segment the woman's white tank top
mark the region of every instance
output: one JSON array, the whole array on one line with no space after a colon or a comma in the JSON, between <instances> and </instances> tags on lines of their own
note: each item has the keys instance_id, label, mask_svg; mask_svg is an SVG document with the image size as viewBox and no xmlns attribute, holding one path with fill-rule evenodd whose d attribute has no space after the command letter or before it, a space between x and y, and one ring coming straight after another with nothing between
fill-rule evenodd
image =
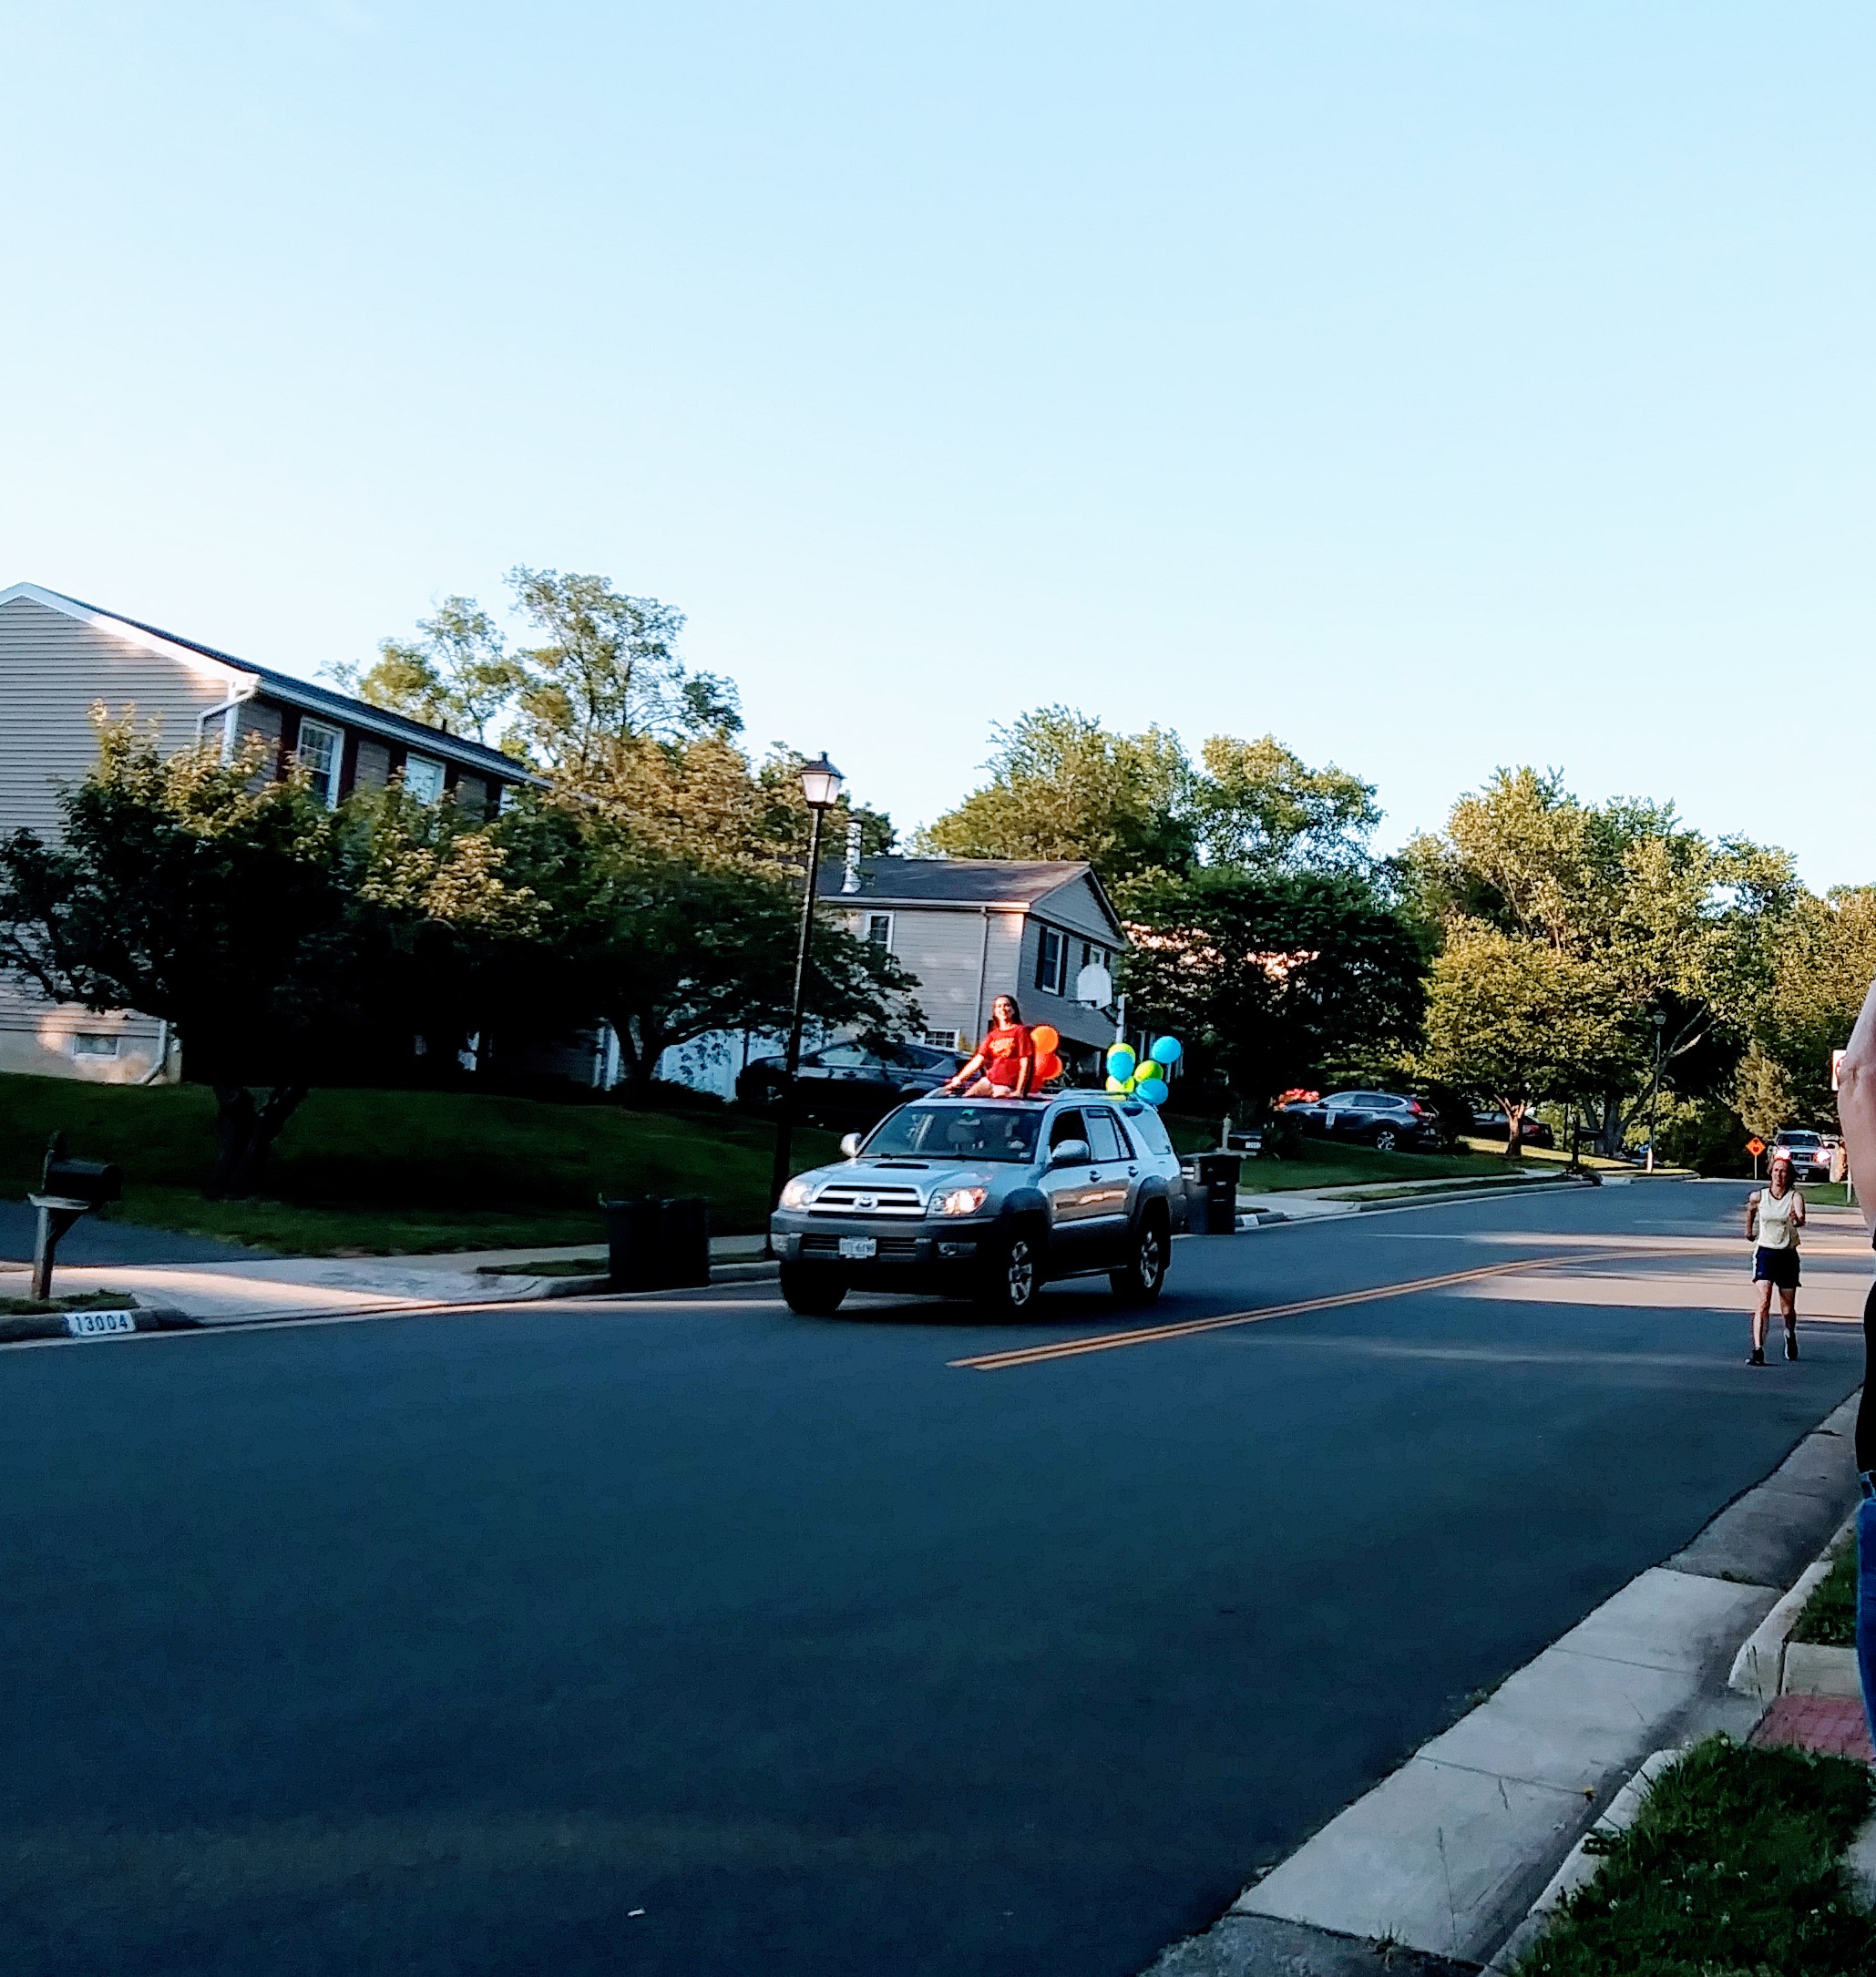
<instances>
[{"instance_id":1,"label":"woman's white tank top","mask_svg":"<svg viewBox=\"0 0 1876 1977\"><path fill-rule=\"evenodd\" d=\"M1768 1188L1758 1196L1756 1247L1780 1250L1796 1246L1797 1230L1794 1219L1794 1205L1799 1198L1795 1188L1789 1188L1782 1196L1774 1196Z\"/></svg>"}]
</instances>

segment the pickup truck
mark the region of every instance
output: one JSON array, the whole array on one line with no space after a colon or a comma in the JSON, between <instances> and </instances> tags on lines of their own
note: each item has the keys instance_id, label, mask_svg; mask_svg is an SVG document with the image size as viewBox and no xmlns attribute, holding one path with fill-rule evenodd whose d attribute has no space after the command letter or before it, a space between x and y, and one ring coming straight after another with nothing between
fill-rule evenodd
<instances>
[{"instance_id":1,"label":"pickup truck","mask_svg":"<svg viewBox=\"0 0 1876 1977\"><path fill-rule=\"evenodd\" d=\"M843 1142L846 1161L795 1176L784 1189L770 1226L784 1298L800 1315L831 1316L851 1290L968 1296L992 1316L1019 1316L1047 1280L1103 1275L1123 1303L1151 1304L1163 1288L1174 1236L1189 1225L1188 1196L1177 1153L1152 1106L1092 1091L1071 1091L1031 1100L928 1098L901 1107L866 1135L849 1134Z\"/></svg>"}]
</instances>

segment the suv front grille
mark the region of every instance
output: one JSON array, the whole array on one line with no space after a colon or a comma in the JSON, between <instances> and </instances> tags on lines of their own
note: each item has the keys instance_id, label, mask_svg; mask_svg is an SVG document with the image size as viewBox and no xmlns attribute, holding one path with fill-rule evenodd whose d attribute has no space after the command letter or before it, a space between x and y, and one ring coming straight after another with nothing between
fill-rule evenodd
<instances>
[{"instance_id":1,"label":"suv front grille","mask_svg":"<svg viewBox=\"0 0 1876 1977\"><path fill-rule=\"evenodd\" d=\"M880 1261L894 1260L912 1261L917 1259L917 1243L915 1237L888 1235L877 1238L876 1257ZM840 1239L833 1234L811 1234L803 1235L800 1247L804 1256L838 1256Z\"/></svg>"},{"instance_id":2,"label":"suv front grille","mask_svg":"<svg viewBox=\"0 0 1876 1977\"><path fill-rule=\"evenodd\" d=\"M847 1183L834 1183L823 1188L811 1204L809 1213L816 1214L864 1215L874 1214L902 1217L923 1217L924 1204L917 1189L905 1186L870 1186Z\"/></svg>"}]
</instances>

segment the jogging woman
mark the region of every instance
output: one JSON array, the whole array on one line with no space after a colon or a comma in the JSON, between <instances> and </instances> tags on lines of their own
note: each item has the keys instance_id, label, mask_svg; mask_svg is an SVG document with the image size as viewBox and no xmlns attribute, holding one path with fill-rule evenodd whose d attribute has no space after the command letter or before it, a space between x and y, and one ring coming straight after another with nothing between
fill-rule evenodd
<instances>
[{"instance_id":1,"label":"jogging woman","mask_svg":"<svg viewBox=\"0 0 1876 1977\"><path fill-rule=\"evenodd\" d=\"M1015 998L1000 994L992 1004L992 1025L977 1051L964 1068L938 1090L948 1094L962 1089L969 1097L1021 1097L1027 1094L1034 1073L1035 1053L1029 1029L1023 1025Z\"/></svg>"},{"instance_id":2,"label":"jogging woman","mask_svg":"<svg viewBox=\"0 0 1876 1977\"><path fill-rule=\"evenodd\" d=\"M1767 1189L1750 1195L1747 1206L1747 1235L1755 1244L1754 1283L1759 1286L1752 1323L1749 1366L1766 1366L1764 1351L1773 1289L1779 1291L1785 1329L1784 1356L1789 1362L1799 1358L1796 1331L1796 1295L1799 1286L1799 1231L1805 1223L1805 1203L1793 1183L1791 1160L1783 1153L1774 1152Z\"/></svg>"},{"instance_id":3,"label":"jogging woman","mask_svg":"<svg viewBox=\"0 0 1876 1977\"><path fill-rule=\"evenodd\" d=\"M1876 1738L1876 1286L1872 1286L1864 1311L1865 1373L1855 1433L1854 1460L1861 1480L1863 1498L1858 1521L1859 1571L1858 1648L1865 1708ZM1860 1183L1860 1200L1866 1221L1876 1228L1876 1206L1871 1203L1869 1190L1876 1185L1876 983L1871 984L1840 1067L1838 1101L1851 1178Z\"/></svg>"}]
</instances>

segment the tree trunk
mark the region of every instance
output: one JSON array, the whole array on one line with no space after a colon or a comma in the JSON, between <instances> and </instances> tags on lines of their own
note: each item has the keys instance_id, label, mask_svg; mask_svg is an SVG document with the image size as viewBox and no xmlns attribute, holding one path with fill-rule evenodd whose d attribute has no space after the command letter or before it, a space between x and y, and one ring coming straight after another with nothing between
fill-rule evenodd
<instances>
[{"instance_id":1,"label":"tree trunk","mask_svg":"<svg viewBox=\"0 0 1876 1977\"><path fill-rule=\"evenodd\" d=\"M256 1193L274 1141L308 1093L304 1085L276 1085L258 1102L253 1090L245 1086L217 1084L213 1088L218 1108L215 1127L217 1155L204 1194L209 1199L246 1199Z\"/></svg>"},{"instance_id":2,"label":"tree trunk","mask_svg":"<svg viewBox=\"0 0 1876 1977\"><path fill-rule=\"evenodd\" d=\"M1506 1114L1508 1126L1507 1157L1522 1158L1523 1152L1522 1123L1527 1106L1524 1101L1500 1101Z\"/></svg>"}]
</instances>

